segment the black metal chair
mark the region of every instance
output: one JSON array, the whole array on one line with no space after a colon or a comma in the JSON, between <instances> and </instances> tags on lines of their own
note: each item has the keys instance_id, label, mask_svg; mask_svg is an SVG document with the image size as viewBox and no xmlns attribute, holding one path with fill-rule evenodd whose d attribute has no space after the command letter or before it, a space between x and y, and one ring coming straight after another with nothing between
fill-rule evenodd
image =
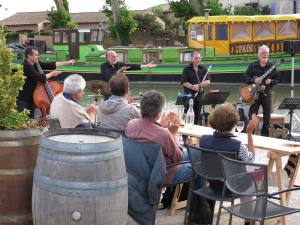
<instances>
[{"instance_id":1,"label":"black metal chair","mask_svg":"<svg viewBox=\"0 0 300 225\"><path fill-rule=\"evenodd\" d=\"M225 207L222 205L221 207L232 215L254 222L259 221L261 225L263 225L265 220L290 214L300 212L300 209L284 206L279 203L275 199L278 201L277 195L291 191L300 190L300 188L292 188L277 192L271 193L268 192L268 180L267 165L253 163L234 160L221 155L221 159L223 171L224 172L226 188L232 192L242 197L248 197L247 201L241 201L241 203L233 205L229 207ZM218 215L217 225L220 218Z\"/></svg>"},{"instance_id":2,"label":"black metal chair","mask_svg":"<svg viewBox=\"0 0 300 225\"><path fill-rule=\"evenodd\" d=\"M198 195L210 200L215 201L222 201L222 192L224 184L224 176L221 168L221 163L219 157L220 153L232 158L237 159L237 152L218 151L195 147L188 144L188 150L189 156L193 171L193 178L190 185L190 189L188 203L187 208L185 214L184 224L187 224L188 217L190 212L191 198L193 194ZM195 183L199 177L204 178L206 183L210 184L203 187L197 188L197 185ZM226 194L223 198L223 201L228 201L232 202L234 198L236 198L239 196L233 196L231 192L226 192ZM218 215L221 213L221 207L219 207ZM213 211L214 204L211 210Z\"/></svg>"}]
</instances>

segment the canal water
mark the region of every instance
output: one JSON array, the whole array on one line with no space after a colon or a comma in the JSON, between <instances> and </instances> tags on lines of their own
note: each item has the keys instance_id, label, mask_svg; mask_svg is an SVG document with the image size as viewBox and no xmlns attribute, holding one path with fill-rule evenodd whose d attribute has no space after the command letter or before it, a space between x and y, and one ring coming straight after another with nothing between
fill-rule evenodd
<instances>
[{"instance_id":1,"label":"canal water","mask_svg":"<svg viewBox=\"0 0 300 225\"><path fill-rule=\"evenodd\" d=\"M180 84L152 84L130 83L130 94L133 96L138 96L142 93L148 90L156 90L161 92L165 96L167 101L166 104L166 108L171 108L175 105L176 97L179 93L183 93L183 90ZM230 93L227 99L227 101L235 104L240 102L239 99L239 91L241 86L239 85L224 84L220 85L211 84L205 91L206 92L210 90L218 90L225 91ZM285 97L289 97L291 95L290 90L290 86L286 85L278 85L273 88L274 92L274 112L281 114L286 114L288 110L279 110L277 109L280 104ZM87 90L86 90L84 96L82 100L83 105L90 104L93 100L92 95L94 94ZM296 86L298 87L294 87L294 97L300 98L300 86ZM300 123L297 119L300 118L300 110L297 110L296 113L297 117L292 120L296 122L294 127ZM209 112L211 110L211 106L206 106L205 110ZM288 117L286 117L286 122L288 122Z\"/></svg>"}]
</instances>

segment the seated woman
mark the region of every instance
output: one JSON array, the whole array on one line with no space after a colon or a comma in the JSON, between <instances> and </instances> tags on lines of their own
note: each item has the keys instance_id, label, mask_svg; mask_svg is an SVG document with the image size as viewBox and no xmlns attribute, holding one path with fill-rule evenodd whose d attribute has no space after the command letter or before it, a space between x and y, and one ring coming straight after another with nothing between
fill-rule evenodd
<instances>
[{"instance_id":1,"label":"seated woman","mask_svg":"<svg viewBox=\"0 0 300 225\"><path fill-rule=\"evenodd\" d=\"M252 118L249 122L246 130L248 138L248 149L242 142L238 140L233 138L234 136L233 132L239 120L239 115L237 110L232 103L224 103L217 106L213 112L209 115L208 122L215 131L212 135L205 135L201 136L200 143L200 147L211 150L232 152L236 152L239 160L244 161L254 161L255 157L255 150L253 142L252 134L259 120L256 114L252 114ZM219 181L215 181L209 180L209 184L210 188L218 192L222 192L223 186L223 182ZM245 224L246 225L250 224L250 222L246 221ZM247 201L247 199L245 198L240 201Z\"/></svg>"},{"instance_id":2,"label":"seated woman","mask_svg":"<svg viewBox=\"0 0 300 225\"><path fill-rule=\"evenodd\" d=\"M213 150L222 151L237 152L239 159L243 161L254 161L255 157L255 150L253 142L252 134L255 128L259 121L256 114L252 114L252 118L249 122L246 130L248 138L248 148L240 141L236 139L233 139L234 135L233 132L239 120L239 115L236 109L233 104L229 103L224 103L217 106L213 112L209 115L208 122L211 127L215 129L214 135L205 135L201 136L200 143L200 147Z\"/></svg>"},{"instance_id":3,"label":"seated woman","mask_svg":"<svg viewBox=\"0 0 300 225\"><path fill-rule=\"evenodd\" d=\"M92 121L94 121L97 109L95 105L93 104L85 108L79 104L80 100L84 93L84 89L86 85L86 82L82 76L74 74L67 77L64 82L63 92L55 96L51 104L50 111L50 117L58 118L59 122L60 122L61 128L92 128Z\"/></svg>"}]
</instances>

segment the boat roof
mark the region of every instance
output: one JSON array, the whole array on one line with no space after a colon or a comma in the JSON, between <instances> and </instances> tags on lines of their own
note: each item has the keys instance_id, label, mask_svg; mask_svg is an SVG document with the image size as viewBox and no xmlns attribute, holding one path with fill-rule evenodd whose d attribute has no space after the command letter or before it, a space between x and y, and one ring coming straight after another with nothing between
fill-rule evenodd
<instances>
[{"instance_id":1,"label":"boat roof","mask_svg":"<svg viewBox=\"0 0 300 225\"><path fill-rule=\"evenodd\" d=\"M229 16L225 15L221 16L209 16L207 20L204 16L198 17L194 17L187 21L188 24L197 23L212 23L241 22L247 22L266 21L270 21L268 22L275 21L281 21L296 20L300 20L300 14L287 14L283 15L267 15L247 16Z\"/></svg>"},{"instance_id":2,"label":"boat roof","mask_svg":"<svg viewBox=\"0 0 300 225\"><path fill-rule=\"evenodd\" d=\"M162 49L188 49L188 46L161 46L145 47L139 47L133 46L135 47L125 46L113 46L106 49L111 50L122 49L126 50L133 49L153 50Z\"/></svg>"}]
</instances>

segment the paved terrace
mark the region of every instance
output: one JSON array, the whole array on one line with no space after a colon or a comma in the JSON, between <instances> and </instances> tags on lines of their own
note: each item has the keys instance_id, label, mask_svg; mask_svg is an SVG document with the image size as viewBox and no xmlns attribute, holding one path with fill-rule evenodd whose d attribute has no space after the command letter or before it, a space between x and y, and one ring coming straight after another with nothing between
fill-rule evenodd
<instances>
[{"instance_id":1,"label":"paved terrace","mask_svg":"<svg viewBox=\"0 0 300 225\"><path fill-rule=\"evenodd\" d=\"M184 220L185 209L179 209L181 210L176 210L176 214L174 216L170 216L168 210L157 210L156 221L156 225L182 225ZM300 191L292 193L291 200L290 199L289 205L293 207L297 207L300 208ZM300 213L298 213L287 216L287 225L299 225L300 223ZM266 152L258 151L256 156L256 160L255 162L267 164L267 157ZM227 225L228 223L228 218L229 220L228 214L224 211L222 211L221 220L221 225ZM233 217L233 225L243 225L244 221L236 217ZM127 225L139 225L133 221L133 220L129 218ZM300 186L300 177L299 172L296 180L296 184ZM214 219L214 223L215 225L217 214L217 209L218 205L216 205ZM266 224L281 224L275 222L277 221L273 221ZM275 189L271 188L271 193L273 189L275 191L276 191L276 187ZM285 162L284 160L283 165L285 165L286 161Z\"/></svg>"}]
</instances>

